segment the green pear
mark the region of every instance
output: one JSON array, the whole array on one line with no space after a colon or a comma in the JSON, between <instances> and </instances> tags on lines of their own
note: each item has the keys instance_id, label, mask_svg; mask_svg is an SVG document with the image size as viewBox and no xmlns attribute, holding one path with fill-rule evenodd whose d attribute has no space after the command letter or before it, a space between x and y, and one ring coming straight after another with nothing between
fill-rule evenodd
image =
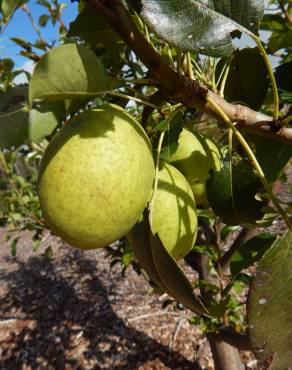
<instances>
[{"instance_id":1,"label":"green pear","mask_svg":"<svg viewBox=\"0 0 292 370\"><path fill-rule=\"evenodd\" d=\"M158 185L156 193L153 198L150 207L150 223L153 234L157 233L165 247L173 257L177 260L187 255L191 250L195 242L197 231L197 220L196 207L193 194L190 186L185 177L174 167L168 164L162 164L158 177Z\"/></svg>"},{"instance_id":2,"label":"green pear","mask_svg":"<svg viewBox=\"0 0 292 370\"><path fill-rule=\"evenodd\" d=\"M198 133L194 133L186 129L183 129L180 135L177 149L170 159L170 161L175 167L181 171L188 181L192 189L195 199L197 205L206 205L207 201L206 188L206 180L210 177L209 172L211 169L218 170L221 168L221 155L219 149L213 141L203 136Z\"/></svg>"},{"instance_id":3,"label":"green pear","mask_svg":"<svg viewBox=\"0 0 292 370\"><path fill-rule=\"evenodd\" d=\"M74 117L52 140L46 150L42 159L39 176L39 195L41 208L46 222L53 232L60 236L71 245L83 249L97 248L106 246L125 235L137 221L151 197L154 174L154 166L150 142L143 129L138 122L120 107L112 105L105 105L97 109L86 111Z\"/></svg>"}]
</instances>

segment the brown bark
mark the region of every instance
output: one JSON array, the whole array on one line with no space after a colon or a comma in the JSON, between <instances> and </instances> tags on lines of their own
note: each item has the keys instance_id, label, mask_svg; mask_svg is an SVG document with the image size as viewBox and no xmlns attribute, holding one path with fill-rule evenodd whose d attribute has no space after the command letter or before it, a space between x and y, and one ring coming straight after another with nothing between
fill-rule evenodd
<instances>
[{"instance_id":1,"label":"brown bark","mask_svg":"<svg viewBox=\"0 0 292 370\"><path fill-rule=\"evenodd\" d=\"M244 365L242 364L238 350L233 346L225 341L217 335L212 333L207 333L207 337L210 344L215 365L215 370L244 370Z\"/></svg>"}]
</instances>

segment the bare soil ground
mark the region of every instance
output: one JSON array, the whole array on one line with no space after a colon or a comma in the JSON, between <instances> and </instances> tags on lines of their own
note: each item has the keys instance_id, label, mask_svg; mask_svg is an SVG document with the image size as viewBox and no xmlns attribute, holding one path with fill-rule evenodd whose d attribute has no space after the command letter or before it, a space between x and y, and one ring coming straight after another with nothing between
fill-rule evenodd
<instances>
[{"instance_id":1,"label":"bare soil ground","mask_svg":"<svg viewBox=\"0 0 292 370\"><path fill-rule=\"evenodd\" d=\"M188 310L180 311L169 306L162 310L162 302L166 297L146 293L149 287L144 279L129 268L124 279L119 266L110 269L110 260L104 250L88 251L79 251L63 244L60 240L50 235L37 252L32 252L30 233L22 233L17 249L17 257L11 257L9 245L4 241L5 229L0 230L0 370L55 369L60 370L79 369L114 369L118 370L183 369L214 369L208 344L197 327L187 322L192 314ZM54 253L51 260L41 255L48 244L52 246ZM247 354L243 354L249 364L248 369L255 369L255 363ZM192 279L192 272L188 270L188 276Z\"/></svg>"}]
</instances>

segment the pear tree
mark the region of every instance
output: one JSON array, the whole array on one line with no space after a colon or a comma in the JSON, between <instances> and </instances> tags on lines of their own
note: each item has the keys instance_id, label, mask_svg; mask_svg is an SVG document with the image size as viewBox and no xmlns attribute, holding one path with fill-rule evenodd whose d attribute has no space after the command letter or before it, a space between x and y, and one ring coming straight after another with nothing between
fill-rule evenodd
<instances>
[{"instance_id":1,"label":"pear tree","mask_svg":"<svg viewBox=\"0 0 292 370\"><path fill-rule=\"evenodd\" d=\"M292 362L291 337L292 317L292 240L291 201L277 189L290 187L291 171L289 165L292 154L292 85L291 42L292 1L269 1L275 12L265 12L265 0L222 1L179 0L78 0L78 13L68 26L62 20L63 5L58 2L39 1L44 10L37 23L32 21L37 37L35 42L21 39L17 34L11 39L20 50L21 55L34 62L34 68L26 83L17 86L14 79L21 71L15 70L13 60L6 58L0 60L0 153L3 160L19 149L39 155L36 189L40 207L34 214L38 221L38 230L48 228L74 248L86 249L104 248L119 240L110 250L127 245L133 252L135 262L143 270L148 281L194 315L194 323L202 328L210 344L216 370L239 370L245 368L240 355L241 351L252 350L259 364L275 370L290 369ZM16 12L24 11L30 15L30 1L1 0L1 25L3 33ZM59 37L52 44L44 40L41 30L47 27L48 21L59 27ZM190 281L183 270L187 263L197 272L197 281ZM238 303L237 289L247 292L244 305ZM275 220L281 220L283 228L275 231L272 226ZM261 30L268 31L268 40L261 40ZM278 58L276 69L270 60L276 53ZM13 176L6 165L6 177ZM249 46L244 48L245 39L250 40Z\"/></svg>"}]
</instances>

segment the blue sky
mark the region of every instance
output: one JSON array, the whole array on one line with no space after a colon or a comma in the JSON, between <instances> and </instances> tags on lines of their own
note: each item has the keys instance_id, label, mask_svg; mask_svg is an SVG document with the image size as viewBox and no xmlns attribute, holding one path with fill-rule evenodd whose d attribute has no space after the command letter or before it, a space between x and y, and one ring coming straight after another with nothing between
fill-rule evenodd
<instances>
[{"instance_id":1,"label":"blue sky","mask_svg":"<svg viewBox=\"0 0 292 370\"><path fill-rule=\"evenodd\" d=\"M17 37L32 41L37 40L37 35L31 24L27 15L22 9L18 9L0 37L0 58L11 57L15 62L17 67L19 68L29 60L19 55L20 48L8 39L11 37ZM68 6L63 11L63 20L67 27L70 22L74 20L77 14L77 9L78 3L76 2L72 3L68 0L61 1ZM47 13L45 8L35 3L35 1L29 1L28 4L30 10L37 24L40 15ZM41 29L44 35L44 38L50 42L55 41L57 34L57 27L52 26L50 21L47 26Z\"/></svg>"}]
</instances>

